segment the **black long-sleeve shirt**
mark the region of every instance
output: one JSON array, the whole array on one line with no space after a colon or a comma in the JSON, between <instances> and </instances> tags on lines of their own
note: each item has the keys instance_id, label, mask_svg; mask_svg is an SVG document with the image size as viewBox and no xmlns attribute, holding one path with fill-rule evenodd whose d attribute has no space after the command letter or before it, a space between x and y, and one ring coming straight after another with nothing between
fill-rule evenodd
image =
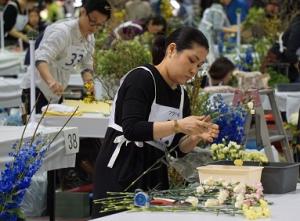
<instances>
[{"instance_id":1,"label":"black long-sleeve shirt","mask_svg":"<svg viewBox=\"0 0 300 221\"><path fill-rule=\"evenodd\" d=\"M286 48L286 49L284 52L284 57L286 61L292 64L296 63L298 60L296 53L297 50L300 49L300 15L297 15L291 22L291 23L288 28L283 35L283 43Z\"/></svg>"}]
</instances>

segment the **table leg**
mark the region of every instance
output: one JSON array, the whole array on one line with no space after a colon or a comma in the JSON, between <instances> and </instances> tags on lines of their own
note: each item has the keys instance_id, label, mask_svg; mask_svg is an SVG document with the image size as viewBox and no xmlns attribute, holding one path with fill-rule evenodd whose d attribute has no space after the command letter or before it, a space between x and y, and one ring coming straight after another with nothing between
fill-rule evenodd
<instances>
[{"instance_id":1,"label":"table leg","mask_svg":"<svg viewBox=\"0 0 300 221\"><path fill-rule=\"evenodd\" d=\"M55 221L55 198L56 180L56 170L51 170L53 171L48 171L47 177L48 181L47 192L47 207L49 216L49 220L51 221Z\"/></svg>"}]
</instances>

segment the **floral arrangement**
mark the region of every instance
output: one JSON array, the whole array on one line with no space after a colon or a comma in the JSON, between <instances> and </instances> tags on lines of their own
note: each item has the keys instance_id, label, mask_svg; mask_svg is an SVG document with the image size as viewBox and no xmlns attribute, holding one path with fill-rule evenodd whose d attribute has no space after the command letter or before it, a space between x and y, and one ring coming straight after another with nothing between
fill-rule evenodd
<instances>
[{"instance_id":1,"label":"floral arrangement","mask_svg":"<svg viewBox=\"0 0 300 221\"><path fill-rule=\"evenodd\" d=\"M212 142L217 144L221 143L229 143L231 140L239 144L244 143L245 133L244 128L246 120L247 113L246 108L241 105L235 106L230 105L225 103L221 95L213 96L213 101L209 103L211 105L210 109L210 113L212 116L213 122L219 125L219 134L217 138Z\"/></svg>"},{"instance_id":2,"label":"floral arrangement","mask_svg":"<svg viewBox=\"0 0 300 221\"><path fill-rule=\"evenodd\" d=\"M249 186L242 183L231 183L223 181L215 181L210 179L205 181L198 186L189 186L183 189L174 189L158 191L150 191L146 193L139 190L135 193L124 192L120 193L116 193L110 192L108 198L93 201L97 204L101 204L103 209L99 212L110 212L122 210L139 211L163 211L167 212L180 211L198 211L228 214L233 216L239 214L244 216L249 219L265 218L270 216L270 210L268 206L268 202L264 199L262 184L260 183L255 186Z\"/></svg>"},{"instance_id":3,"label":"floral arrangement","mask_svg":"<svg viewBox=\"0 0 300 221\"><path fill-rule=\"evenodd\" d=\"M240 159L238 160L247 161L254 161L263 163L267 163L269 161L268 160L265 154L257 151L253 152L249 152L245 151L243 146L236 143L237 142L230 141L227 145L223 143L217 144L212 144L210 148L213 160L227 160L234 161Z\"/></svg>"},{"instance_id":4,"label":"floral arrangement","mask_svg":"<svg viewBox=\"0 0 300 221\"><path fill-rule=\"evenodd\" d=\"M92 82L85 82L84 84L84 88L86 91L86 95L83 99L84 103L89 103L89 104L97 101L96 100L93 90L94 90L94 83Z\"/></svg>"},{"instance_id":5,"label":"floral arrangement","mask_svg":"<svg viewBox=\"0 0 300 221\"><path fill-rule=\"evenodd\" d=\"M47 105L46 108L37 125L31 140L27 140L23 139L27 127L31 117L31 113L24 128L20 141L12 146L12 152L8 154L13 160L5 164L5 169L0 174L0 220L11 221L21 220L25 218L20 206L25 195L26 189L30 186L33 175L39 170L43 162L43 160L48 149L53 142L68 123L75 114L79 107L76 108L76 109L61 128L50 141L36 132L48 109L49 105Z\"/></svg>"},{"instance_id":6,"label":"floral arrangement","mask_svg":"<svg viewBox=\"0 0 300 221\"><path fill-rule=\"evenodd\" d=\"M5 168L1 173L0 182L0 220L14 221L20 218L25 218L20 208L20 205L24 197L26 190L30 185L33 175L38 171L42 164L47 148L40 136L34 142L30 141L25 141L18 149L16 143L13 147L13 151L8 155L13 158L13 161L6 163Z\"/></svg>"}]
</instances>

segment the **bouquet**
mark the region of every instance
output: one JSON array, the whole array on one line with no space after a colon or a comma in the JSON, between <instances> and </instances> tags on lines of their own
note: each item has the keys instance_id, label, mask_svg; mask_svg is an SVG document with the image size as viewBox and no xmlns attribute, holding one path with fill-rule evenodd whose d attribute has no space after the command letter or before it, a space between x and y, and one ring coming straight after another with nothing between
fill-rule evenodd
<instances>
[{"instance_id":1,"label":"bouquet","mask_svg":"<svg viewBox=\"0 0 300 221\"><path fill-rule=\"evenodd\" d=\"M5 165L5 169L1 172L0 183L0 220L4 220L11 221L18 220L18 218L24 218L24 215L20 209L20 205L23 199L27 189L30 185L33 175L38 171L42 164L47 148L44 144L43 140L39 137L34 142L30 141L25 141L18 150L14 144L13 151L8 155L14 159Z\"/></svg>"},{"instance_id":2,"label":"bouquet","mask_svg":"<svg viewBox=\"0 0 300 221\"><path fill-rule=\"evenodd\" d=\"M109 197L107 198L93 201L96 204L101 204L102 210L99 212L111 212L123 210L137 211L162 211L166 212L183 211L189 211L210 212L218 214L222 213L234 216L238 214L243 215L249 219L265 218L270 216L270 211L268 206L268 202L264 199L263 190L261 183L259 183L255 186L249 186L239 182L233 183L222 181L215 181L210 179L205 181L198 186L189 186L183 189L174 189L157 191L153 190L146 193L139 190L135 193L124 192L120 193L112 192L108 193Z\"/></svg>"},{"instance_id":3,"label":"bouquet","mask_svg":"<svg viewBox=\"0 0 300 221\"><path fill-rule=\"evenodd\" d=\"M20 219L24 219L25 217L20 207L21 204L27 189L30 186L33 175L38 171L42 164L44 158L47 151L50 146L66 125L74 115L78 109L78 106L76 109L66 122L62 127L51 140L44 138L39 134L37 134L37 130L47 111L49 103L45 111L39 121L36 127L33 135L31 140L23 140L24 133L28 125L28 123L25 125L22 136L19 143L14 144L12 148L13 150L9 155L13 160L5 164L5 168L0 174L0 220L11 221L15 221ZM28 120L29 123L31 113Z\"/></svg>"},{"instance_id":4,"label":"bouquet","mask_svg":"<svg viewBox=\"0 0 300 221\"><path fill-rule=\"evenodd\" d=\"M248 113L245 107L241 105L235 106L230 105L225 103L221 95L213 96L213 102L209 105L211 105L210 110L213 115L213 122L219 125L219 133L218 137L213 142L217 144L222 143L229 143L231 140L239 144L244 143L245 133L244 128L246 120L247 113Z\"/></svg>"},{"instance_id":5,"label":"bouquet","mask_svg":"<svg viewBox=\"0 0 300 221\"><path fill-rule=\"evenodd\" d=\"M210 149L212 156L213 160L228 160L233 161L237 160L248 161L254 161L262 163L266 163L269 161L268 160L265 154L260 152L254 151L256 152L247 152L242 145L237 144L236 142L230 141L228 145L224 144L225 143L215 144L215 143L211 145Z\"/></svg>"}]
</instances>

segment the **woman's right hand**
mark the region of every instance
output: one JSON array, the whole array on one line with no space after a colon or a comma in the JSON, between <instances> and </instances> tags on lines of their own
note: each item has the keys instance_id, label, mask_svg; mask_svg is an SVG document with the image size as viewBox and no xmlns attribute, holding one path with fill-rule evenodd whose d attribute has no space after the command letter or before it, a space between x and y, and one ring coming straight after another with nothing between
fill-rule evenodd
<instances>
[{"instance_id":1,"label":"woman's right hand","mask_svg":"<svg viewBox=\"0 0 300 221\"><path fill-rule=\"evenodd\" d=\"M57 95L61 95L63 93L64 89L63 87L60 83L55 80L51 81L48 85L50 89L53 93Z\"/></svg>"},{"instance_id":2,"label":"woman's right hand","mask_svg":"<svg viewBox=\"0 0 300 221\"><path fill-rule=\"evenodd\" d=\"M212 126L216 124L213 124L209 121L207 116L190 116L185 118L184 118L177 121L178 123L179 131L185 134L190 135L196 135L209 132Z\"/></svg>"}]
</instances>

